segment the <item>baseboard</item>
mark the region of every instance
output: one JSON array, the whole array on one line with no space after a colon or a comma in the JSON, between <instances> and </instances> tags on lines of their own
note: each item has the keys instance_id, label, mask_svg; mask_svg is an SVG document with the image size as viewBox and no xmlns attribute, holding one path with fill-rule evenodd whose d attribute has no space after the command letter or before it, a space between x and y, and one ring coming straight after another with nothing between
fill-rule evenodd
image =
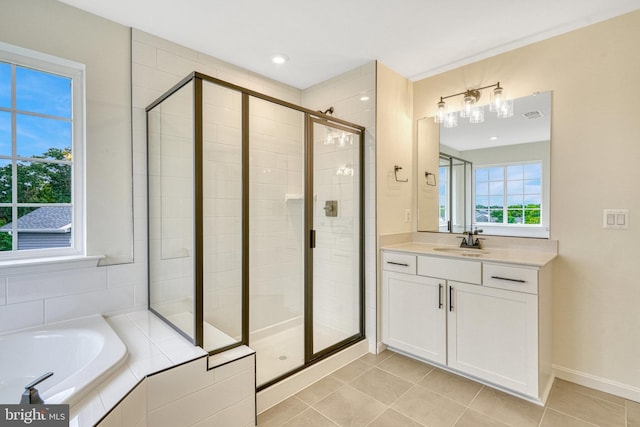
<instances>
[{"instance_id":1,"label":"baseboard","mask_svg":"<svg viewBox=\"0 0 640 427\"><path fill-rule=\"evenodd\" d=\"M556 365L552 366L554 376L561 379L572 382L576 384L591 388L631 400L640 402L640 388L630 385L614 381L604 378Z\"/></svg>"},{"instance_id":2,"label":"baseboard","mask_svg":"<svg viewBox=\"0 0 640 427\"><path fill-rule=\"evenodd\" d=\"M376 354L378 354L382 352L387 349L387 345L382 343L383 342L379 342L378 344L377 342Z\"/></svg>"}]
</instances>

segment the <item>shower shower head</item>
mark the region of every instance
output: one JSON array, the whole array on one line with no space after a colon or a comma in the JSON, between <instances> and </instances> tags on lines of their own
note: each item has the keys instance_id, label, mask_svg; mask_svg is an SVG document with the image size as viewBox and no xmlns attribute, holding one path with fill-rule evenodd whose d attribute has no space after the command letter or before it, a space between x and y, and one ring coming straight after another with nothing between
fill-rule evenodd
<instances>
[{"instance_id":1,"label":"shower shower head","mask_svg":"<svg viewBox=\"0 0 640 427\"><path fill-rule=\"evenodd\" d=\"M326 115L327 114L332 115L334 113L334 109L333 107L329 107L328 109L324 111L320 110L317 111L319 112Z\"/></svg>"}]
</instances>

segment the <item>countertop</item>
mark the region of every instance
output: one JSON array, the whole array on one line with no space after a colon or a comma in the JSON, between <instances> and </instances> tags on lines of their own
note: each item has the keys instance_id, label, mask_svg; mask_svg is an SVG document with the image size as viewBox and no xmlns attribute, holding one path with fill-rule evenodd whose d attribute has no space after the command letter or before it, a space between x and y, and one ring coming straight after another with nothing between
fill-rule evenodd
<instances>
[{"instance_id":1,"label":"countertop","mask_svg":"<svg viewBox=\"0 0 640 427\"><path fill-rule=\"evenodd\" d=\"M495 262L513 264L536 267L543 267L557 257L557 253L545 252L537 250L528 250L520 248L515 249L486 247L475 253L476 249L467 249L463 251L469 255L458 254L450 252L438 251L437 248L463 249L457 246L440 244L411 242L380 247L384 251L404 252L420 255L425 255L482 262Z\"/></svg>"}]
</instances>

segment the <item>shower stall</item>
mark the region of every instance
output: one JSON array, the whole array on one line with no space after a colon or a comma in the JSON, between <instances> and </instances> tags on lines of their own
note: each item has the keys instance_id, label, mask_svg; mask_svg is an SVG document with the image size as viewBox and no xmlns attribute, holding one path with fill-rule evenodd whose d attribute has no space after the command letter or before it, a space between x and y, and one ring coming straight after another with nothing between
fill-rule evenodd
<instances>
[{"instance_id":1,"label":"shower stall","mask_svg":"<svg viewBox=\"0 0 640 427\"><path fill-rule=\"evenodd\" d=\"M363 127L198 73L193 72L147 108L149 255L149 309L194 343L212 354L245 344L256 350L258 389L262 389L299 370L364 338L363 221Z\"/></svg>"},{"instance_id":2,"label":"shower stall","mask_svg":"<svg viewBox=\"0 0 640 427\"><path fill-rule=\"evenodd\" d=\"M461 233L465 231L471 230L473 221L472 215L474 208L472 201L472 177L473 165L470 161L441 152L439 158L439 231L444 232Z\"/></svg>"}]
</instances>

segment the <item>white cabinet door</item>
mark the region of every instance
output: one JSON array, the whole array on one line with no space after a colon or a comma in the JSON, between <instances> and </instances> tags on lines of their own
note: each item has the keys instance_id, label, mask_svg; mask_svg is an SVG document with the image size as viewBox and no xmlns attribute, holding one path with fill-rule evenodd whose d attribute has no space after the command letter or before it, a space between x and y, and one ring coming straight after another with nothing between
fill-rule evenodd
<instances>
[{"instance_id":1,"label":"white cabinet door","mask_svg":"<svg viewBox=\"0 0 640 427\"><path fill-rule=\"evenodd\" d=\"M383 342L392 347L438 363L446 364L446 281L425 277L385 271L383 274L382 317L383 315L382 333Z\"/></svg>"},{"instance_id":2,"label":"white cabinet door","mask_svg":"<svg viewBox=\"0 0 640 427\"><path fill-rule=\"evenodd\" d=\"M538 350L537 295L528 294L449 281L448 300L448 365L452 368L522 393L538 397Z\"/></svg>"}]
</instances>

